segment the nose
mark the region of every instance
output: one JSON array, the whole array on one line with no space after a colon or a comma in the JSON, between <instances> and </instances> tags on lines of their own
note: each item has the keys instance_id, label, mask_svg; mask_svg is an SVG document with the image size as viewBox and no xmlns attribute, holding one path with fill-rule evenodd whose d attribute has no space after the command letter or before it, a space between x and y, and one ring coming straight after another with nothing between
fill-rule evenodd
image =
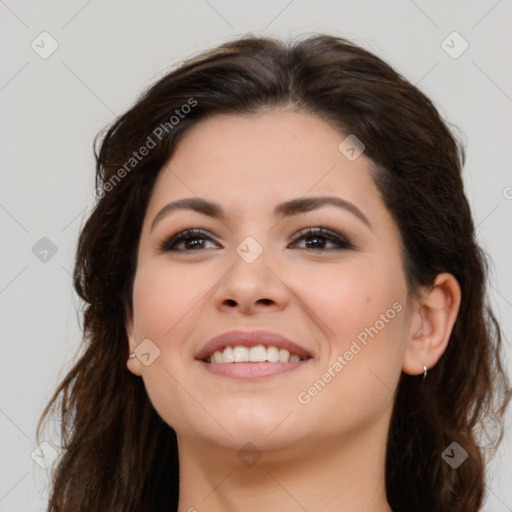
<instances>
[{"instance_id":1,"label":"nose","mask_svg":"<svg viewBox=\"0 0 512 512\"><path fill-rule=\"evenodd\" d=\"M233 260L233 265L218 285L215 294L215 303L217 308L225 312L236 311L245 315L249 315L261 312L265 313L279 311L286 308L290 300L291 292L277 270L267 265L268 262L264 252L253 262L249 263L235 253Z\"/></svg>"}]
</instances>

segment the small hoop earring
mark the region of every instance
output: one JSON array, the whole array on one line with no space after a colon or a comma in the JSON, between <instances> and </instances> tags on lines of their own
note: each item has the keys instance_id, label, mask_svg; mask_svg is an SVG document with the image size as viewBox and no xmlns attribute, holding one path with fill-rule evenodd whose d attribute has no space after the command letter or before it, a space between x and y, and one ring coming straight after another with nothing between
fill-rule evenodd
<instances>
[{"instance_id":1,"label":"small hoop earring","mask_svg":"<svg viewBox=\"0 0 512 512\"><path fill-rule=\"evenodd\" d=\"M423 382L425 382L427 374L427 370L428 371L426 366L424 366L423 369Z\"/></svg>"},{"instance_id":2,"label":"small hoop earring","mask_svg":"<svg viewBox=\"0 0 512 512\"><path fill-rule=\"evenodd\" d=\"M135 353L131 353L129 356L129 359L133 359L137 356L136 355Z\"/></svg>"}]
</instances>

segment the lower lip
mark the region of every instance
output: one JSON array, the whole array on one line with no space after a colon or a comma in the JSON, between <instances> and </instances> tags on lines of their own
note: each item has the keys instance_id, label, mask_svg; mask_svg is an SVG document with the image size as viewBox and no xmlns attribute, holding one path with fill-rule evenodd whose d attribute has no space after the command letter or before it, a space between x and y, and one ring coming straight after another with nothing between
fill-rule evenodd
<instances>
[{"instance_id":1,"label":"lower lip","mask_svg":"<svg viewBox=\"0 0 512 512\"><path fill-rule=\"evenodd\" d=\"M198 361L206 370L212 374L230 378L241 379L249 379L272 376L285 373L292 370L305 366L309 360L297 363L264 362L256 363L247 362L241 363L207 363L203 361Z\"/></svg>"}]
</instances>

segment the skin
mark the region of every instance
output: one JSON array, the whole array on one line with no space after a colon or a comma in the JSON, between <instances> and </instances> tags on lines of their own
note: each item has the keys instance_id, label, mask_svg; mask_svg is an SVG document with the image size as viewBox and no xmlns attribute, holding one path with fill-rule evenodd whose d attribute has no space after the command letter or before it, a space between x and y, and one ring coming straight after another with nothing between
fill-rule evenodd
<instances>
[{"instance_id":1,"label":"skin","mask_svg":"<svg viewBox=\"0 0 512 512\"><path fill-rule=\"evenodd\" d=\"M141 234L133 297L133 310L126 323L131 353L146 338L161 352L148 367L137 358L127 361L128 370L143 378L150 400L159 414L177 433L180 464L180 512L199 511L391 511L385 496L384 471L385 449L395 390L402 371L416 375L433 366L445 350L460 304L460 287L450 274L438 274L434 284L409 302L400 249L400 234L370 175L370 162L363 154L351 162L337 149L344 136L318 117L303 113L282 110L241 116L218 115L199 123L185 135L155 184ZM209 374L193 356L212 337L232 329L265 329L275 331L302 345L314 355L313 360L296 370L266 378L242 381ZM281 219L272 212L277 203L303 197L337 196L355 204L369 220L371 229L353 213L332 205ZM197 196L217 203L226 211L223 221L189 210L176 210L159 220L151 231L151 222L169 201ZM332 370L334 362L347 351L363 330L373 325L396 303L403 307L364 346L338 373ZM293 241L300 229L322 226L329 228L356 245L356 249L337 248L337 244L316 236ZM180 244L181 251L161 251L160 244L187 228L200 228L211 234L188 245ZM264 249L252 264L241 258L235 248L249 235ZM297 399L330 368L335 375L306 405ZM252 443L256 464L245 464L239 454L245 443Z\"/></svg>"}]
</instances>

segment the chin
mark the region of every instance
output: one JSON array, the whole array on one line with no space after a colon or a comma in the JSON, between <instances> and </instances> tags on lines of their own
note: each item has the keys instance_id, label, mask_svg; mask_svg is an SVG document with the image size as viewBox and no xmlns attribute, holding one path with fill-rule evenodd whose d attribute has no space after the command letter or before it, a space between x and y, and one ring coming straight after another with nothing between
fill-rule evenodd
<instances>
[{"instance_id":1,"label":"chin","mask_svg":"<svg viewBox=\"0 0 512 512\"><path fill-rule=\"evenodd\" d=\"M299 432L304 430L305 424L301 428L296 423L297 418L291 405L287 407L274 405L262 406L260 400L252 402L246 402L245 406L232 405L222 410L218 408L208 410L217 421L212 420L197 426L196 435L206 438L211 442L238 450L247 443L251 443L263 450L269 450L283 448L291 445L299 440Z\"/></svg>"}]
</instances>

